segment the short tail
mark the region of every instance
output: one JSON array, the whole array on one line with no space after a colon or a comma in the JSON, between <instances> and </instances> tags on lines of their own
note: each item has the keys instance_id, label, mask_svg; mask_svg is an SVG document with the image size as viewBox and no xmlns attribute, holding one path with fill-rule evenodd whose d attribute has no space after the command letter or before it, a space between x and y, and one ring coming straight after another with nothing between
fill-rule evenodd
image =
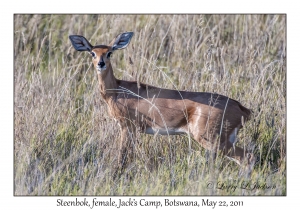
<instances>
[{"instance_id":1,"label":"short tail","mask_svg":"<svg viewBox=\"0 0 300 210\"><path fill-rule=\"evenodd\" d=\"M251 115L253 112L253 111L245 107L239 103L240 104L238 104L240 109L241 109L243 113L243 117L245 118L245 121L249 120L251 116Z\"/></svg>"},{"instance_id":2,"label":"short tail","mask_svg":"<svg viewBox=\"0 0 300 210\"><path fill-rule=\"evenodd\" d=\"M237 103L239 107L243 114L241 115L244 117L244 121L246 121L250 119L253 112L252 110L247 108L243 106L240 102L233 99L232 100Z\"/></svg>"}]
</instances>

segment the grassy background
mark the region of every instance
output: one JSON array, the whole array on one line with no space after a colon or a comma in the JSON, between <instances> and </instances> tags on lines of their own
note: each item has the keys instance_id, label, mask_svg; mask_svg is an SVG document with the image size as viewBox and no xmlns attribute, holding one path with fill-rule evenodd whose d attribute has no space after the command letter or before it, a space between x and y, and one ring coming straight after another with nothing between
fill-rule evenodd
<instances>
[{"instance_id":1,"label":"grassy background","mask_svg":"<svg viewBox=\"0 0 300 210\"><path fill-rule=\"evenodd\" d=\"M286 15L38 15L14 15L14 195L21 195L261 195L286 195ZM160 87L192 91L217 92L238 100L244 105L254 111L252 118L241 131L239 135L239 145L252 150L260 157L260 162L256 165L250 178L238 176L239 168L236 164L218 156L215 163L206 164L205 151L194 141L190 141L187 136L155 137L142 134L138 137L141 143L137 148L134 160L120 179L112 180L112 165L116 160L116 146L120 135L117 124L108 116L107 108L99 93L96 74L88 54L75 51L67 37L72 34L84 35L92 44L108 44L118 33L132 30L135 34L128 48L115 53L112 59L115 76L120 79L129 80L136 80ZM254 189L241 189L242 183L250 183ZM226 186L238 186L236 190L218 189ZM213 183L214 187L208 187L208 183ZM264 189L263 184L272 188ZM255 188L255 183L262 188Z\"/></svg>"}]
</instances>

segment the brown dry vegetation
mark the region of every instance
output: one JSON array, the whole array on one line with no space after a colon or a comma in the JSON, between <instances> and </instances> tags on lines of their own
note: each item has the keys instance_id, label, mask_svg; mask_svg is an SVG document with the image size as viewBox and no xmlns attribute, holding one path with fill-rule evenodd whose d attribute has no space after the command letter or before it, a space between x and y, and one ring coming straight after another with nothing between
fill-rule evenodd
<instances>
[{"instance_id":1,"label":"brown dry vegetation","mask_svg":"<svg viewBox=\"0 0 300 210\"><path fill-rule=\"evenodd\" d=\"M14 15L14 195L242 195L286 195L286 15L37 15L20 15ZM222 156L218 156L215 162L206 164L205 151L195 142L190 142L187 136L161 136L139 135L140 144L136 150L135 159L119 179L112 180L112 165L116 158L115 147L119 138L119 130L116 124L108 115L106 107L99 94L96 73L91 64L91 57L86 53L81 53L74 50L68 38L72 33L86 36L92 44L108 44L118 33L132 30L135 34L129 46L124 50L116 52L112 59L115 76L120 79L129 80L136 80L160 87L192 91L216 92L238 100L244 105L254 111L252 118L239 133L239 145L253 150L260 158L250 178L238 177L239 167ZM272 189L243 189L239 187L234 191L219 189L218 182L241 186L245 181L254 184L272 186ZM216 184L211 190L207 185L210 181Z\"/></svg>"}]
</instances>

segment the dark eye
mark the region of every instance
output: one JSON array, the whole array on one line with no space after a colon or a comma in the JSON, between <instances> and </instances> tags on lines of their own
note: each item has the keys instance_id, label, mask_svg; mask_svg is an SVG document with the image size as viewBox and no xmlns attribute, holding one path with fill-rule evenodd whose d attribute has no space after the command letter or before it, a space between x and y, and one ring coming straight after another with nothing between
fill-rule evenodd
<instances>
[{"instance_id":1,"label":"dark eye","mask_svg":"<svg viewBox=\"0 0 300 210\"><path fill-rule=\"evenodd\" d=\"M94 59L95 57L96 59L96 54L94 52L90 52L90 53Z\"/></svg>"},{"instance_id":2,"label":"dark eye","mask_svg":"<svg viewBox=\"0 0 300 210\"><path fill-rule=\"evenodd\" d=\"M112 52L108 52L107 55L106 55L108 59L112 57Z\"/></svg>"}]
</instances>

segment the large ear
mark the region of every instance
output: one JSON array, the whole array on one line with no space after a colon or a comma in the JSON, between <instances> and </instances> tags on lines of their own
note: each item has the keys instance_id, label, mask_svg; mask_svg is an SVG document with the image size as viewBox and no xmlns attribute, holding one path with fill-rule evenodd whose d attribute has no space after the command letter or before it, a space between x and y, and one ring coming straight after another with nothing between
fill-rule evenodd
<instances>
[{"instance_id":1,"label":"large ear","mask_svg":"<svg viewBox=\"0 0 300 210\"><path fill-rule=\"evenodd\" d=\"M134 33L132 32L126 32L122 33L117 36L116 37L110 44L111 47L112 45L112 50L117 50L126 48L130 42L131 39Z\"/></svg>"},{"instance_id":2,"label":"large ear","mask_svg":"<svg viewBox=\"0 0 300 210\"><path fill-rule=\"evenodd\" d=\"M93 47L87 40L85 37L78 35L70 35L69 38L70 39L73 46L77 51L91 51Z\"/></svg>"}]
</instances>

